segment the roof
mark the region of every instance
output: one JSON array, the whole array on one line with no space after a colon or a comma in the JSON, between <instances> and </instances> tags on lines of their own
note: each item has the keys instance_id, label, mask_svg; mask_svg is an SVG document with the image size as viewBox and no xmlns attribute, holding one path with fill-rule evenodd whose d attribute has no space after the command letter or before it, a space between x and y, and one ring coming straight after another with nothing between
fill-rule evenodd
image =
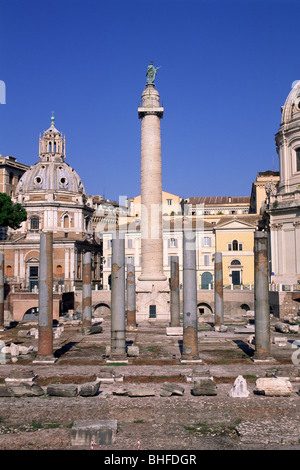
<instances>
[{"instance_id":1,"label":"roof","mask_svg":"<svg viewBox=\"0 0 300 470\"><path fill-rule=\"evenodd\" d=\"M217 227L225 225L233 221L236 221L241 223L250 225L257 226L258 222L261 218L259 214L254 214L252 215L239 215L233 216L235 215L227 216L222 216L218 222L216 223L215 227Z\"/></svg>"},{"instance_id":2,"label":"roof","mask_svg":"<svg viewBox=\"0 0 300 470\"><path fill-rule=\"evenodd\" d=\"M192 197L188 198L188 202L191 204L217 205L224 204L249 204L250 202L250 197L236 196L238 197L222 196L203 196L201 197Z\"/></svg>"}]
</instances>

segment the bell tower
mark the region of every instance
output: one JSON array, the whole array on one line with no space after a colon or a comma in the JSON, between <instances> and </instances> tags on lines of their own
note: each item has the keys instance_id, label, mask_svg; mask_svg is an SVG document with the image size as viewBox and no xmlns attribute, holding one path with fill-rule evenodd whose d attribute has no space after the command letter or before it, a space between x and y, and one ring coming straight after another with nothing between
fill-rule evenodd
<instances>
[{"instance_id":1,"label":"bell tower","mask_svg":"<svg viewBox=\"0 0 300 470\"><path fill-rule=\"evenodd\" d=\"M39 156L42 161L51 162L63 162L66 156L66 144L65 137L62 136L61 132L56 129L54 123L54 114L52 111L51 124L50 128L45 131L42 138L40 135L39 142Z\"/></svg>"}]
</instances>

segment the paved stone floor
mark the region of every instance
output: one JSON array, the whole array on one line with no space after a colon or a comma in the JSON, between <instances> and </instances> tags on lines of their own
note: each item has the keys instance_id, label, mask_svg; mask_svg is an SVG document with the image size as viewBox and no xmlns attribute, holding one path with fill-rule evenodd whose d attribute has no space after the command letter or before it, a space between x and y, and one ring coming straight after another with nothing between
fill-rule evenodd
<instances>
[{"instance_id":1,"label":"paved stone floor","mask_svg":"<svg viewBox=\"0 0 300 470\"><path fill-rule=\"evenodd\" d=\"M110 344L110 322L108 317L102 320L103 332L91 335L82 335L80 325L64 324L63 334L53 342L57 360L55 364L33 364L34 353L18 357L17 363L12 363L9 354L0 366L0 382L16 371L31 370L37 375L36 382L46 390L48 384L67 383L79 384L96 380L100 371L113 369L123 382L101 383L99 393L93 397L58 397L48 396L15 398L11 397L0 397L0 450L86 450L90 448L71 446L71 428L74 420L98 419L115 419L119 423L115 442L108 446L95 445L93 450L106 451L136 451L139 443L141 450L199 451L204 450L300 450L300 426L299 401L300 378L295 341L300 339L296 334L282 335L288 338L286 346L271 345L271 352L276 362L267 364L252 362L253 347L246 342L251 333L235 333L236 324L229 325L226 333L213 332L209 324L200 324L198 336L200 356L203 361L199 364L185 364L180 361L182 337L166 336L166 325L142 324L134 331L127 331L127 343L139 346L140 356L129 358L128 364L107 364L105 358L105 347ZM273 373L282 377L288 377L294 387L290 397L268 397L255 393L255 382L258 377L265 377ZM188 375L209 371L217 386L217 396L194 396L192 392L193 384L185 380ZM0 337L7 345L11 343L37 346L37 341L29 337L20 337L18 332L34 325L20 324L1 333ZM230 398L228 393L238 375L245 376L250 394L248 398ZM115 395L117 389L136 390L136 386L151 388L155 396L135 397ZM184 394L180 396L160 397L163 382L177 383L184 388ZM271 327L271 337L281 335Z\"/></svg>"}]
</instances>

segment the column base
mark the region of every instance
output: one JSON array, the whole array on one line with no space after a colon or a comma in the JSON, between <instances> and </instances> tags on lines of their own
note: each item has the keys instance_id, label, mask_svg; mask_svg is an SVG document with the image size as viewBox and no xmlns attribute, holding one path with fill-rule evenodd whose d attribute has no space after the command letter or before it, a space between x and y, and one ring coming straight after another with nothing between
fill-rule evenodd
<instances>
[{"instance_id":1,"label":"column base","mask_svg":"<svg viewBox=\"0 0 300 470\"><path fill-rule=\"evenodd\" d=\"M35 364L55 364L53 363L57 362L58 358L56 358L53 356L37 356L32 362Z\"/></svg>"},{"instance_id":2,"label":"column base","mask_svg":"<svg viewBox=\"0 0 300 470\"><path fill-rule=\"evenodd\" d=\"M138 280L136 286L136 315L137 323L140 321L161 321L170 322L170 291L169 282L166 280L154 281L148 280L142 281Z\"/></svg>"},{"instance_id":3,"label":"column base","mask_svg":"<svg viewBox=\"0 0 300 470\"><path fill-rule=\"evenodd\" d=\"M194 363L198 364L199 363L203 363L203 360L199 358L197 359L187 358L181 357L180 362L183 363L189 364L190 363Z\"/></svg>"},{"instance_id":4,"label":"column base","mask_svg":"<svg viewBox=\"0 0 300 470\"><path fill-rule=\"evenodd\" d=\"M142 274L138 277L138 281L147 282L151 282L149 283L156 282L167 281L167 277L164 274L152 276L153 275Z\"/></svg>"},{"instance_id":5,"label":"column base","mask_svg":"<svg viewBox=\"0 0 300 470\"><path fill-rule=\"evenodd\" d=\"M112 355L108 358L107 358L105 362L108 364L113 363L128 363L128 359L127 355L122 356L120 355Z\"/></svg>"},{"instance_id":6,"label":"column base","mask_svg":"<svg viewBox=\"0 0 300 470\"><path fill-rule=\"evenodd\" d=\"M260 364L267 363L277 363L276 359L273 356L269 355L259 355L253 354L255 355L251 357L250 360L255 363L262 363Z\"/></svg>"}]
</instances>

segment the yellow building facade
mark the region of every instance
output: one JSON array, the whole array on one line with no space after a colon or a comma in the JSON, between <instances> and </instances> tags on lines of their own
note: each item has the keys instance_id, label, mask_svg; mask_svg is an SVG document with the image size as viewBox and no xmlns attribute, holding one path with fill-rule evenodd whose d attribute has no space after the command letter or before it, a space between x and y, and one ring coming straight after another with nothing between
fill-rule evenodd
<instances>
[{"instance_id":1,"label":"yellow building facade","mask_svg":"<svg viewBox=\"0 0 300 470\"><path fill-rule=\"evenodd\" d=\"M250 215L246 217L224 220L218 223L215 229L216 243L216 251L221 252L223 260L223 279L224 285L241 286L251 287L254 282L254 234L258 223L259 217L255 215L253 216Z\"/></svg>"}]
</instances>

